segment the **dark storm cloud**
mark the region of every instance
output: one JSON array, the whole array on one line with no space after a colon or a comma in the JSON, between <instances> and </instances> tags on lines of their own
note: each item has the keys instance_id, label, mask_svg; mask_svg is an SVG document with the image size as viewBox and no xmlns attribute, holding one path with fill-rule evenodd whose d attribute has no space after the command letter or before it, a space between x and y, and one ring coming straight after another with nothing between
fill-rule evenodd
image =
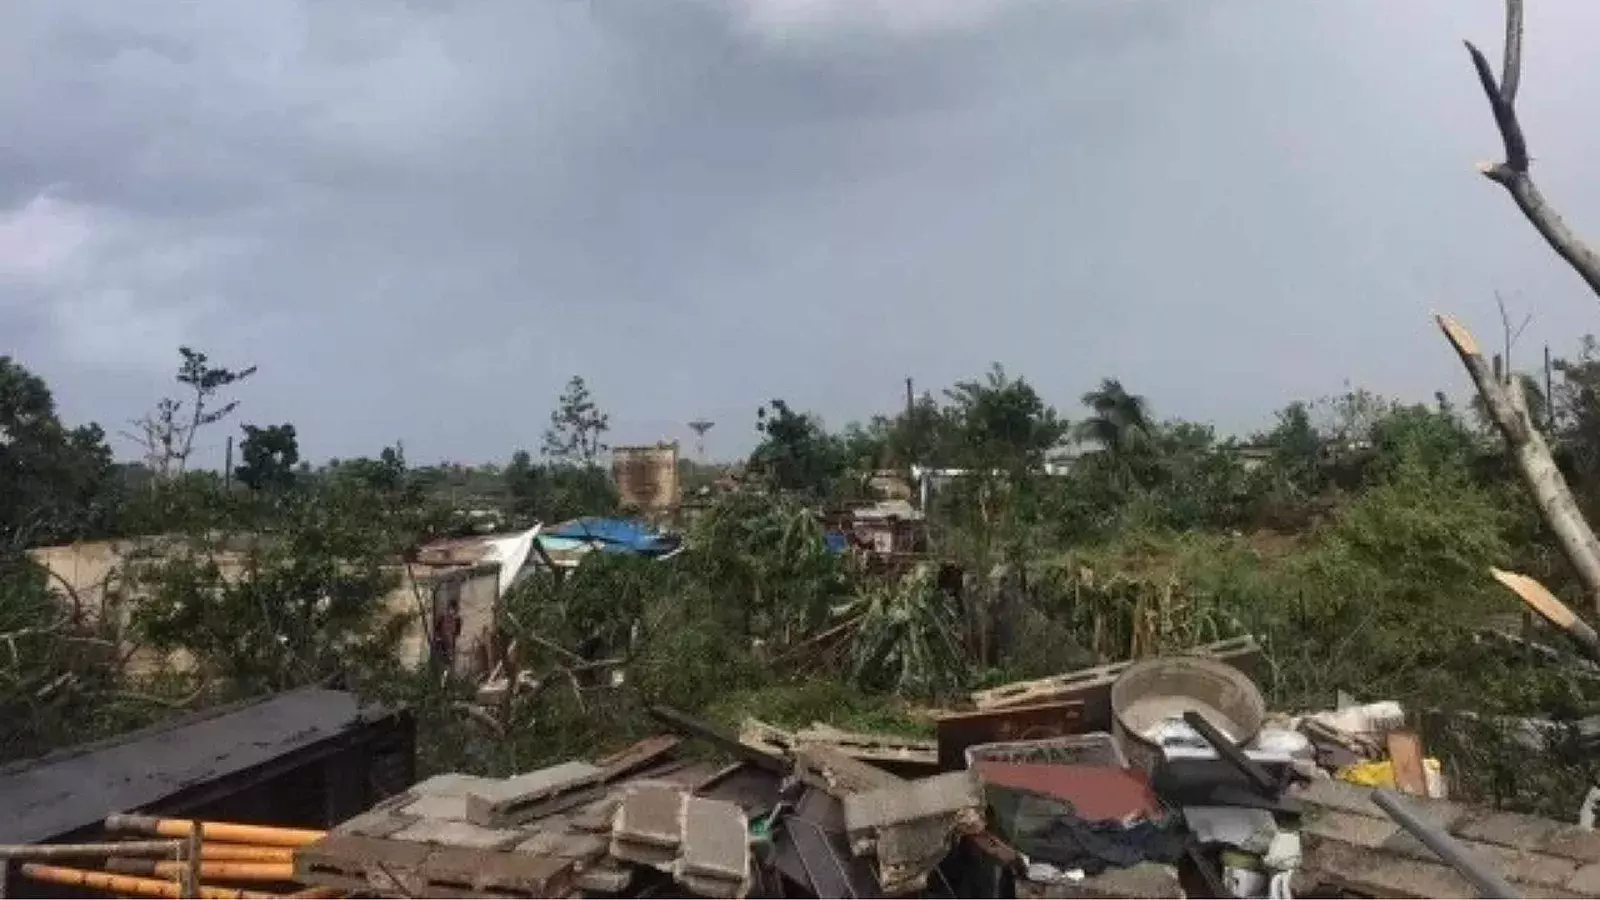
<instances>
[{"instance_id":1,"label":"dark storm cloud","mask_svg":"<svg viewBox=\"0 0 1600 900\"><path fill-rule=\"evenodd\" d=\"M895 405L905 374L934 389L1000 360L1064 407L1102 375L1118 375L1168 413L1252 428L1290 398L1337 391L1345 378L1410 398L1463 384L1425 312L1443 306L1489 329L1498 287L1538 314L1524 341L1567 345L1594 322L1594 305L1472 163L1495 154L1495 136L1458 39L1496 43L1498 2L1196 3L801 0L484 0L472 3L10 3L0 52L0 329L11 350L48 377L69 415L116 422L136 414L164 390L179 340L262 369L243 392L246 421L295 421L311 455L354 455L401 437L416 458L490 459L534 444L558 388L574 371L587 375L622 441L686 435L688 419L712 417L714 451L748 447L755 405L778 395L838 423ZM1600 22L1600 10L1573 0L1531 5L1523 106L1543 185L1580 228L1600 197L1586 170L1600 136L1582 113L1600 81L1580 34Z\"/></svg>"}]
</instances>

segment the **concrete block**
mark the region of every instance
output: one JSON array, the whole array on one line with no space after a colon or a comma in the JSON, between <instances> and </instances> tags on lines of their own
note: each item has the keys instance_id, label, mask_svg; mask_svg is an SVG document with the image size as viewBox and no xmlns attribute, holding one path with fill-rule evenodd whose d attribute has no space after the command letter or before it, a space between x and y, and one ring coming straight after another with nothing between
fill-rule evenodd
<instances>
[{"instance_id":1,"label":"concrete block","mask_svg":"<svg viewBox=\"0 0 1600 900\"><path fill-rule=\"evenodd\" d=\"M588 862L601 858L608 852L609 842L605 837L593 833L565 830L540 830L515 847L515 852L534 855L542 855Z\"/></svg>"},{"instance_id":2,"label":"concrete block","mask_svg":"<svg viewBox=\"0 0 1600 900\"><path fill-rule=\"evenodd\" d=\"M464 797L476 790L498 783L498 779L488 778L467 774L453 772L436 775L407 789L407 792L419 796L427 795Z\"/></svg>"},{"instance_id":3,"label":"concrete block","mask_svg":"<svg viewBox=\"0 0 1600 900\"><path fill-rule=\"evenodd\" d=\"M1547 838L1540 849L1543 853L1573 860L1581 864L1600 863L1600 832L1586 831L1566 824Z\"/></svg>"},{"instance_id":4,"label":"concrete block","mask_svg":"<svg viewBox=\"0 0 1600 900\"><path fill-rule=\"evenodd\" d=\"M593 788L604 777L604 770L584 761L571 761L520 775L481 787L467 794L467 820L476 824L498 827L524 821L557 811L554 801Z\"/></svg>"},{"instance_id":5,"label":"concrete block","mask_svg":"<svg viewBox=\"0 0 1600 900\"><path fill-rule=\"evenodd\" d=\"M697 896L717 898L736 898L744 896L747 886L745 882L711 878L706 876L683 873L677 879L681 885Z\"/></svg>"},{"instance_id":6,"label":"concrete block","mask_svg":"<svg viewBox=\"0 0 1600 900\"><path fill-rule=\"evenodd\" d=\"M388 870L398 874L415 871L431 853L434 848L360 836L332 834L297 851L294 855L295 879L303 884L358 890L369 889L369 870Z\"/></svg>"},{"instance_id":7,"label":"concrete block","mask_svg":"<svg viewBox=\"0 0 1600 900\"><path fill-rule=\"evenodd\" d=\"M1237 848L1259 855L1265 854L1278 831L1274 816L1266 810L1223 806L1192 806L1183 808L1182 813L1188 829L1201 844L1219 844Z\"/></svg>"},{"instance_id":8,"label":"concrete block","mask_svg":"<svg viewBox=\"0 0 1600 900\"><path fill-rule=\"evenodd\" d=\"M1335 779L1318 779L1292 794L1309 806L1322 807L1390 821L1387 815L1370 800L1371 788L1351 784ZM1414 797L1405 797L1409 806L1420 818L1446 830L1450 830L1467 815L1466 808L1453 802Z\"/></svg>"},{"instance_id":9,"label":"concrete block","mask_svg":"<svg viewBox=\"0 0 1600 900\"><path fill-rule=\"evenodd\" d=\"M681 842L688 795L681 790L659 787L649 787L638 790L627 796L617 811L613 827L613 836L626 842L647 844L676 851Z\"/></svg>"},{"instance_id":10,"label":"concrete block","mask_svg":"<svg viewBox=\"0 0 1600 900\"><path fill-rule=\"evenodd\" d=\"M337 826L332 833L354 835L373 838L386 838L417 822L417 817L390 811L373 809L358 815Z\"/></svg>"},{"instance_id":11,"label":"concrete block","mask_svg":"<svg viewBox=\"0 0 1600 900\"><path fill-rule=\"evenodd\" d=\"M417 819L428 819L446 821L467 821L467 795L437 794L423 794L401 809L403 814Z\"/></svg>"},{"instance_id":12,"label":"concrete block","mask_svg":"<svg viewBox=\"0 0 1600 900\"><path fill-rule=\"evenodd\" d=\"M635 875L631 868L610 864L602 864L579 871L575 883L581 890L602 893L621 894L628 890Z\"/></svg>"},{"instance_id":13,"label":"concrete block","mask_svg":"<svg viewBox=\"0 0 1600 900\"><path fill-rule=\"evenodd\" d=\"M909 782L897 786L848 795L843 799L846 829L853 841L867 832L938 816L952 816L960 811L983 806L978 784L968 771L958 771Z\"/></svg>"},{"instance_id":14,"label":"concrete block","mask_svg":"<svg viewBox=\"0 0 1600 900\"><path fill-rule=\"evenodd\" d=\"M1565 886L1569 890L1581 895L1593 897L1600 897L1600 863L1593 863L1580 868L1570 877Z\"/></svg>"},{"instance_id":15,"label":"concrete block","mask_svg":"<svg viewBox=\"0 0 1600 900\"><path fill-rule=\"evenodd\" d=\"M1551 838L1563 830L1561 823L1543 818L1507 812L1488 812L1466 816L1450 830L1460 838L1524 850L1538 850Z\"/></svg>"},{"instance_id":16,"label":"concrete block","mask_svg":"<svg viewBox=\"0 0 1600 900\"><path fill-rule=\"evenodd\" d=\"M571 826L578 830L592 832L608 832L611 828L615 814L622 801L622 793L616 792L581 807L573 813L570 819Z\"/></svg>"},{"instance_id":17,"label":"concrete block","mask_svg":"<svg viewBox=\"0 0 1600 900\"><path fill-rule=\"evenodd\" d=\"M497 849L511 846L523 838L519 832L507 829L492 829L461 821L422 819L403 830L390 836L392 840L473 849Z\"/></svg>"},{"instance_id":18,"label":"concrete block","mask_svg":"<svg viewBox=\"0 0 1600 900\"><path fill-rule=\"evenodd\" d=\"M690 796L685 806L679 866L683 873L704 877L743 883L749 876L749 846L748 823L744 810L733 804Z\"/></svg>"},{"instance_id":19,"label":"concrete block","mask_svg":"<svg viewBox=\"0 0 1600 900\"><path fill-rule=\"evenodd\" d=\"M841 798L847 794L904 785L906 780L874 765L852 757L834 748L816 744L803 744L795 748L796 773L805 784Z\"/></svg>"},{"instance_id":20,"label":"concrete block","mask_svg":"<svg viewBox=\"0 0 1600 900\"><path fill-rule=\"evenodd\" d=\"M669 848L656 844L634 841L614 833L610 840L608 851L610 856L618 860L650 866L668 872L679 856L676 848Z\"/></svg>"},{"instance_id":21,"label":"concrete block","mask_svg":"<svg viewBox=\"0 0 1600 900\"><path fill-rule=\"evenodd\" d=\"M1325 840L1339 842L1370 850L1380 849L1402 832L1401 826L1388 819L1377 819L1346 812L1319 810L1306 813L1302 820L1301 831L1303 841Z\"/></svg>"},{"instance_id":22,"label":"concrete block","mask_svg":"<svg viewBox=\"0 0 1600 900\"><path fill-rule=\"evenodd\" d=\"M576 874L574 863L570 860L514 854L485 852L460 848L444 848L430 855L421 867L432 896L461 896L465 894L491 894L499 896L515 893L538 897L562 897L571 891Z\"/></svg>"}]
</instances>

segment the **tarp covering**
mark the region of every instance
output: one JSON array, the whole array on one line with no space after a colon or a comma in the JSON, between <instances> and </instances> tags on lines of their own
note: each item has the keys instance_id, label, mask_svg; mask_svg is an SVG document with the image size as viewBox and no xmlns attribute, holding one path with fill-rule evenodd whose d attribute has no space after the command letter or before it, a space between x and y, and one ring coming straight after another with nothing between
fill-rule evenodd
<instances>
[{"instance_id":1,"label":"tarp covering","mask_svg":"<svg viewBox=\"0 0 1600 900\"><path fill-rule=\"evenodd\" d=\"M638 521L618 518L586 517L565 522L543 533L540 538L596 543L603 552L619 552L653 556L666 554L678 548L679 541L674 537L663 534Z\"/></svg>"}]
</instances>

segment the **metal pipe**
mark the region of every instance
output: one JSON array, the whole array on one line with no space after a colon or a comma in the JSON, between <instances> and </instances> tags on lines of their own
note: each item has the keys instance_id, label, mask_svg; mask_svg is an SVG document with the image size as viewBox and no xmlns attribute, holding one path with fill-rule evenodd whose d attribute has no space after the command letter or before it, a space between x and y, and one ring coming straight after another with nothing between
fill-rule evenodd
<instances>
[{"instance_id":1,"label":"metal pipe","mask_svg":"<svg viewBox=\"0 0 1600 900\"><path fill-rule=\"evenodd\" d=\"M1456 839L1443 830L1417 816L1403 799L1392 790L1380 788L1372 791L1371 800L1405 830L1415 837L1473 885L1480 896L1500 900L1521 896L1500 876L1479 860L1470 855Z\"/></svg>"}]
</instances>

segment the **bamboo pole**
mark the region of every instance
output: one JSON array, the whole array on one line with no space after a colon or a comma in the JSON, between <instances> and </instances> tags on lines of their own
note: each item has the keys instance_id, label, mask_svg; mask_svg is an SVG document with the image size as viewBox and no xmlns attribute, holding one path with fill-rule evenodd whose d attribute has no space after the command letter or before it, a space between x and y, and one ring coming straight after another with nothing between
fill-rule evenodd
<instances>
[{"instance_id":1,"label":"bamboo pole","mask_svg":"<svg viewBox=\"0 0 1600 900\"><path fill-rule=\"evenodd\" d=\"M288 828L224 822L200 821L204 840L263 846L296 848L305 846L326 836L327 832L322 830ZM118 814L107 817L104 824L107 830L186 839L190 832L191 819L167 819L150 816Z\"/></svg>"},{"instance_id":2,"label":"bamboo pole","mask_svg":"<svg viewBox=\"0 0 1600 900\"><path fill-rule=\"evenodd\" d=\"M180 898L182 889L176 881L137 877L106 872L25 862L19 869L22 877L41 882L104 891L109 893L141 897ZM209 886L199 886L198 895L207 900L273 900L277 895L265 892Z\"/></svg>"},{"instance_id":3,"label":"bamboo pole","mask_svg":"<svg viewBox=\"0 0 1600 900\"><path fill-rule=\"evenodd\" d=\"M274 883L294 881L293 864L280 862L246 862L201 860L198 865L198 876L225 881L266 882ZM188 870L189 862L112 857L107 860L105 869L117 873L176 880Z\"/></svg>"},{"instance_id":4,"label":"bamboo pole","mask_svg":"<svg viewBox=\"0 0 1600 900\"><path fill-rule=\"evenodd\" d=\"M189 825L189 834L186 842L185 857L177 871L177 879L181 885L184 898L199 898L203 845L203 839L201 823L193 820ZM154 866L154 861L139 861L149 862ZM107 868L112 868L108 863Z\"/></svg>"},{"instance_id":5,"label":"bamboo pole","mask_svg":"<svg viewBox=\"0 0 1600 900\"><path fill-rule=\"evenodd\" d=\"M350 892L344 889L321 886L315 886L287 895L291 898L303 898L303 900L334 900L344 897Z\"/></svg>"},{"instance_id":6,"label":"bamboo pole","mask_svg":"<svg viewBox=\"0 0 1600 900\"><path fill-rule=\"evenodd\" d=\"M170 856L176 859L181 853L185 842L177 840L139 841L73 844L42 844L0 845L0 859L42 859L95 858L113 855L134 856Z\"/></svg>"}]
</instances>

